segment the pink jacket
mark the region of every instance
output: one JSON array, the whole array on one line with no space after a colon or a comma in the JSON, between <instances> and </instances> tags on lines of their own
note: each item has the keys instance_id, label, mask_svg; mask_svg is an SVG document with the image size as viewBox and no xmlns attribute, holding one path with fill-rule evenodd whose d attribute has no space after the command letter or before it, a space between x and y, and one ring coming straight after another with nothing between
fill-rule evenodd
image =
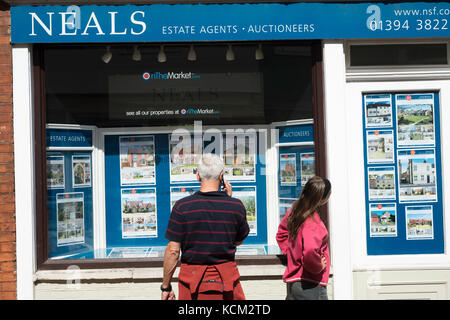
<instances>
[{"instance_id":1,"label":"pink jacket","mask_svg":"<svg viewBox=\"0 0 450 320\"><path fill-rule=\"evenodd\" d=\"M326 228L317 212L308 218L300 227L298 235L294 242L289 238L287 228L287 218L291 211L289 210L279 226L276 238L279 246L282 252L287 255L287 267L282 279L286 282L300 281L300 280L317 283L325 287L328 282L330 266L330 259L329 250L327 242L328 238L328 233ZM326 258L327 264L325 268L322 267L321 259L322 255Z\"/></svg>"}]
</instances>

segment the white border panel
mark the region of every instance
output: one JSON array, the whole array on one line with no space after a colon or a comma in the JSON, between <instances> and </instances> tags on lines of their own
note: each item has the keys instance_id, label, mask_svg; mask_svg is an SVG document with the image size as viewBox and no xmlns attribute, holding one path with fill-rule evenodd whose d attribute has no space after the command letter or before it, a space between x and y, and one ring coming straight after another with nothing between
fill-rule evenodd
<instances>
[{"instance_id":1,"label":"white border panel","mask_svg":"<svg viewBox=\"0 0 450 320\"><path fill-rule=\"evenodd\" d=\"M34 135L33 104L32 57L31 46L14 46L12 50L13 74L13 106L14 140L15 199L16 215L16 257L17 279L17 299L22 300L34 299L34 273L36 269L36 262L35 217L35 196L34 179L35 175L34 166Z\"/></svg>"},{"instance_id":2,"label":"white border panel","mask_svg":"<svg viewBox=\"0 0 450 320\"><path fill-rule=\"evenodd\" d=\"M352 125L349 129L352 133L348 136L349 142L352 147L349 151L348 163L349 169L349 178L347 182L351 196L349 207L352 219L350 229L351 230L353 259L352 264L353 270L384 270L434 268L447 268L450 264L450 257L448 253L450 242L448 235L450 228L449 214L446 209L450 207L450 189L445 187L449 182L448 172L450 168L450 125L450 108L450 80L445 80L431 81L374 82L356 83L348 83L346 89L346 96L349 120ZM379 92L396 92L401 91L440 91L440 97L441 149L443 206L445 254L367 256L366 227L366 214L360 214L365 212L364 162L363 155L362 100L362 93Z\"/></svg>"}]
</instances>

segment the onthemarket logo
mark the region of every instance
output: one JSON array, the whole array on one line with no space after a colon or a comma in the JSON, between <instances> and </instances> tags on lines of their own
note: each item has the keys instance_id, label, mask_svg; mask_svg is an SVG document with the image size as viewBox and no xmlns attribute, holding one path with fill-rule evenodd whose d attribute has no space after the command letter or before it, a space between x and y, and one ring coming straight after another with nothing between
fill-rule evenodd
<instances>
[{"instance_id":1,"label":"onthemarket logo","mask_svg":"<svg viewBox=\"0 0 450 320\"><path fill-rule=\"evenodd\" d=\"M199 79L200 77L201 76L192 72L185 72L187 73L180 71L182 72L169 72L165 73L157 72L150 73L148 72L144 72L142 76L144 80L148 81L149 80L184 80Z\"/></svg>"}]
</instances>

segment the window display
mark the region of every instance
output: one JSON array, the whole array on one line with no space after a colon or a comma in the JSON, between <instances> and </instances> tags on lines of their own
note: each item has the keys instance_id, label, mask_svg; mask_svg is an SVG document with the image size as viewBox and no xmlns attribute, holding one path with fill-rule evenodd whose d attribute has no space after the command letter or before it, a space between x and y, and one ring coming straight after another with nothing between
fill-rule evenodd
<instances>
[{"instance_id":1,"label":"window display","mask_svg":"<svg viewBox=\"0 0 450 320\"><path fill-rule=\"evenodd\" d=\"M439 134L439 93L400 93L368 94L363 96L365 147L366 177L367 243L368 255L444 253L443 220L440 143ZM413 245L408 241L417 240Z\"/></svg>"},{"instance_id":2,"label":"window display","mask_svg":"<svg viewBox=\"0 0 450 320\"><path fill-rule=\"evenodd\" d=\"M246 209L250 232L243 245L237 250L237 255L278 254L279 250L268 245L275 232L268 222L278 217L278 211L269 212L268 208L279 202L281 209L290 205L298 196L303 184L315 173L312 125L310 120L306 126L273 126L273 121L278 123L312 117L312 57L310 44L263 44L264 60L254 60L254 44L233 45L236 60L226 61L222 44L196 45L197 61L186 60L189 46L169 45L165 47L167 59L163 64L155 59L155 45L140 45L142 59L138 61L131 59L130 45L111 46L112 58L107 63L101 59L105 49L96 45L84 46L51 45L42 50L46 72L47 172L48 259L162 258L168 240L164 237L173 204L178 200L200 190L200 184L197 178L197 164L202 153L210 152L220 155L224 162L224 178L233 185L233 196L241 200ZM279 165L281 177L278 197L267 196L276 193L276 186L268 184L267 171ZM307 142L299 146L285 145L275 146L270 143L273 128L280 130L280 142ZM279 148L279 163L267 163L267 152L272 148Z\"/></svg>"},{"instance_id":3,"label":"window display","mask_svg":"<svg viewBox=\"0 0 450 320\"><path fill-rule=\"evenodd\" d=\"M91 148L92 130L75 130L47 129L47 146L48 150L46 159L47 175L47 189L48 243L49 257L70 256L77 253L93 250L93 212L92 167L92 151L85 150Z\"/></svg>"},{"instance_id":4,"label":"window display","mask_svg":"<svg viewBox=\"0 0 450 320\"><path fill-rule=\"evenodd\" d=\"M196 178L196 170L197 162L203 151L210 148L210 144L214 143L202 138L199 144L194 138L194 134L185 134L183 139L172 139L172 133L155 133L150 136L146 134L129 136L105 134L105 192L107 248L138 246L164 246L167 241L164 236L173 203L177 200L199 190L200 184ZM250 232L249 237L245 240L246 244L267 244L266 179L262 156L267 148L258 149L258 136L253 129L246 133L234 133L229 129L222 135L223 147L214 148L219 154L223 149L222 156L225 166L224 177L233 184L233 197L239 198L246 208ZM155 187L145 187L144 184L152 186L154 182L137 179L132 183L125 186L119 180L119 174L122 170L123 141L142 141L150 138L153 143L155 156L154 169L158 181ZM228 149L226 141L231 142ZM178 140L178 144L173 143Z\"/></svg>"},{"instance_id":5,"label":"window display","mask_svg":"<svg viewBox=\"0 0 450 320\"><path fill-rule=\"evenodd\" d=\"M278 126L279 133L278 144L278 150L279 166L278 175L279 219L278 223L280 223L293 204L299 197L303 187L309 179L316 174L315 165L315 160L313 136L313 124L303 124L301 125Z\"/></svg>"}]
</instances>

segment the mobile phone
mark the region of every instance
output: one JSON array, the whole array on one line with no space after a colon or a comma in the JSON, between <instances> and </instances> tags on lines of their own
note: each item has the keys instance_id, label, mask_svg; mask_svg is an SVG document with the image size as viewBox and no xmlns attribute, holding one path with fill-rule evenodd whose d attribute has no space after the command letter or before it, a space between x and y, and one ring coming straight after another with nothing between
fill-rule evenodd
<instances>
[{"instance_id":1,"label":"mobile phone","mask_svg":"<svg viewBox=\"0 0 450 320\"><path fill-rule=\"evenodd\" d=\"M225 188L224 180L222 177L221 182L221 190L222 192Z\"/></svg>"}]
</instances>

